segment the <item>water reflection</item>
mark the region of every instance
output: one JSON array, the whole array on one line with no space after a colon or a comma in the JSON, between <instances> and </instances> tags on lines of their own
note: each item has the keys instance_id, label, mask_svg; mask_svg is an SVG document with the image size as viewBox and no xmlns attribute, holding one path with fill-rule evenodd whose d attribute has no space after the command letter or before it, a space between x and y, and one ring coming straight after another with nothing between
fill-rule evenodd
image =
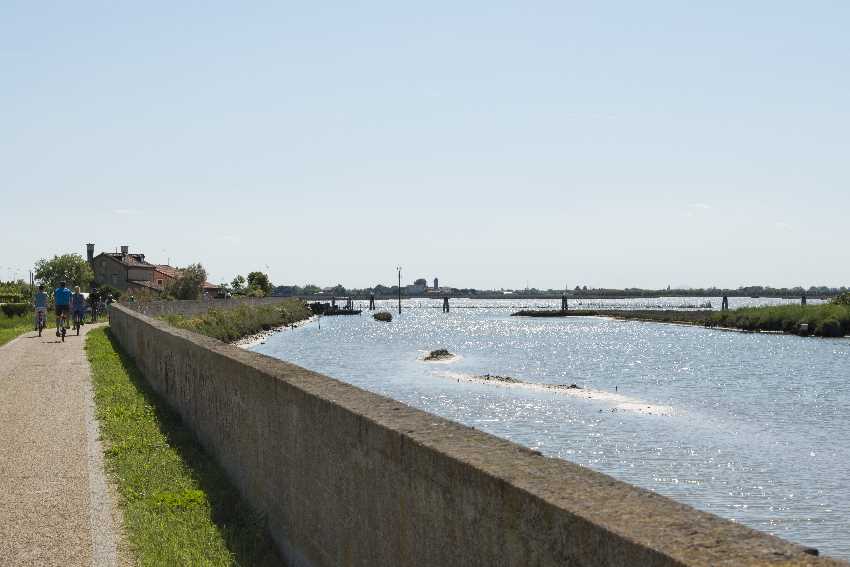
<instances>
[{"instance_id":1,"label":"water reflection","mask_svg":"<svg viewBox=\"0 0 850 567\"><path fill-rule=\"evenodd\" d=\"M845 479L850 456L850 424L845 413L850 397L847 375L850 341L749 334L649 323L615 321L602 318L544 319L514 318L508 314L523 306L555 307L554 302L453 300L451 314L442 314L439 301L414 301L391 323L379 323L368 316L323 318L321 328L314 324L275 335L255 349L494 434L595 469L701 508L841 557L850 557L850 487ZM447 365L421 362L423 352L443 347L461 356ZM474 379L484 374L509 376L538 387L515 387ZM568 395L541 386L571 384L603 394L596 396ZM652 308L648 300L627 300L616 307ZM623 406L627 402L675 411L641 411Z\"/></svg>"}]
</instances>

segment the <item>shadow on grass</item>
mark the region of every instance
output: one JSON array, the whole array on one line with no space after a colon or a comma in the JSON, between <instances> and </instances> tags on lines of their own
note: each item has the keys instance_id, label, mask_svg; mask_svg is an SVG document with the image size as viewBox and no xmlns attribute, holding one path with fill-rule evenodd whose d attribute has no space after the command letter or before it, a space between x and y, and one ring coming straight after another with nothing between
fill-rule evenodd
<instances>
[{"instance_id":1,"label":"shadow on grass","mask_svg":"<svg viewBox=\"0 0 850 567\"><path fill-rule=\"evenodd\" d=\"M168 443L178 454L186 470L205 493L212 510L212 520L218 528L228 548L234 556L234 564L246 566L274 566L285 565L266 527L265 519L249 507L226 477L225 472L203 448L190 429L182 422L181 418L151 387L137 368L133 359L125 353L109 328L106 328L106 335L120 359L122 367L127 373L132 384L154 410L160 431L166 436Z\"/></svg>"}]
</instances>

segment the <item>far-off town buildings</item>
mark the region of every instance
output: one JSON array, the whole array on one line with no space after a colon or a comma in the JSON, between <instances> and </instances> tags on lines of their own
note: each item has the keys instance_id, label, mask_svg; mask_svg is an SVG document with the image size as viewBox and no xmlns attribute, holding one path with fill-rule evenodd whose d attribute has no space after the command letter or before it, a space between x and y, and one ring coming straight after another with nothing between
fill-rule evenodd
<instances>
[{"instance_id":1,"label":"far-off town buildings","mask_svg":"<svg viewBox=\"0 0 850 567\"><path fill-rule=\"evenodd\" d=\"M428 286L428 281L424 278L417 278L412 285L404 286L403 290L406 294L411 295L433 294L441 292L439 285L439 280L435 277L433 281L434 285L431 289Z\"/></svg>"},{"instance_id":2,"label":"far-off town buildings","mask_svg":"<svg viewBox=\"0 0 850 567\"><path fill-rule=\"evenodd\" d=\"M87 243L87 259L95 275L95 284L100 285L108 285L129 294L140 293L146 291L156 294L162 293L170 283L179 277L181 273L179 269L166 264L155 264L147 261L144 253L129 253L129 246L125 245L120 247L120 252L102 252L98 255L94 255L95 247L94 243ZM205 281L202 291L213 298L223 290L218 286Z\"/></svg>"}]
</instances>

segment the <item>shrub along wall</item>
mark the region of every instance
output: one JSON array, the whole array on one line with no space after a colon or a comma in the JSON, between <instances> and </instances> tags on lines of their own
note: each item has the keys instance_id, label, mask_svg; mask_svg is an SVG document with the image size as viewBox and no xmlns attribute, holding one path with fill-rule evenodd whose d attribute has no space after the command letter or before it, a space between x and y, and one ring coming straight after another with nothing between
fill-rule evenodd
<instances>
[{"instance_id":1,"label":"shrub along wall","mask_svg":"<svg viewBox=\"0 0 850 567\"><path fill-rule=\"evenodd\" d=\"M33 309L28 303L7 303L0 305L0 310L8 317L18 317L23 315Z\"/></svg>"},{"instance_id":2,"label":"shrub along wall","mask_svg":"<svg viewBox=\"0 0 850 567\"><path fill-rule=\"evenodd\" d=\"M544 457L534 451L304 369L177 328L116 305L111 312L111 329L155 390L174 407L250 503L267 518L271 533L291 566L361 565L366 566L500 565L649 566L714 565L847 565L836 561L812 557L803 548L675 502L566 461Z\"/></svg>"}]
</instances>

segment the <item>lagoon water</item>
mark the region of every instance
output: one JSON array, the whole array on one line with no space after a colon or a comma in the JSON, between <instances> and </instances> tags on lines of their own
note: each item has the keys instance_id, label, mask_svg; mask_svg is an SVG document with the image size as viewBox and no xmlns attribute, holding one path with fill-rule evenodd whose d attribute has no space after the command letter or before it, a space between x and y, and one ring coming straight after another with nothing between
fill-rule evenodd
<instances>
[{"instance_id":1,"label":"lagoon water","mask_svg":"<svg viewBox=\"0 0 850 567\"><path fill-rule=\"evenodd\" d=\"M283 359L442 416L596 470L756 528L820 550L824 554L850 559L850 340L740 333L684 326L622 321L593 317L547 319L510 317L518 308L557 308L556 301L453 300L450 314L441 313L441 301L409 300L399 318L391 301L379 306L395 313L392 323L376 322L370 316L324 317L296 329L279 332L251 350ZM583 307L672 308L708 300L688 299L585 301ZM421 361L425 352L443 347L460 356L446 364ZM511 376L525 384L502 384L475 379L484 374ZM780 301L730 298L733 306ZM583 389L570 391L533 386L574 384ZM716 309L720 298L710 299Z\"/></svg>"}]
</instances>

